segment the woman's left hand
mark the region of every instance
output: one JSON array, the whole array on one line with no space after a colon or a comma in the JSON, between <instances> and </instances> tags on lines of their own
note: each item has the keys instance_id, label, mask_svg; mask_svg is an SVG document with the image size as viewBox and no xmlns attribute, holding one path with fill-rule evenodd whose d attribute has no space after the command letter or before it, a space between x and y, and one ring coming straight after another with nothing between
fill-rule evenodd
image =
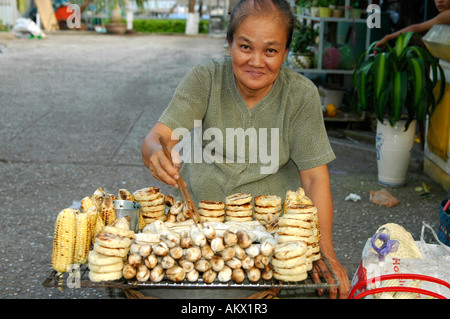
<instances>
[{"instance_id":1,"label":"woman's left hand","mask_svg":"<svg viewBox=\"0 0 450 319\"><path fill-rule=\"evenodd\" d=\"M335 299L337 298L342 299L346 299L350 291L350 284L348 276L347 271L338 260L334 256L332 257L326 256L327 260L332 271L335 274L339 284L337 287L329 287L329 299ZM313 263L312 280L316 284L321 282L321 277L325 277L326 282L331 285L335 285L335 279L329 271L327 266L322 257L321 259ZM323 296L323 289L318 289L319 296Z\"/></svg>"}]
</instances>

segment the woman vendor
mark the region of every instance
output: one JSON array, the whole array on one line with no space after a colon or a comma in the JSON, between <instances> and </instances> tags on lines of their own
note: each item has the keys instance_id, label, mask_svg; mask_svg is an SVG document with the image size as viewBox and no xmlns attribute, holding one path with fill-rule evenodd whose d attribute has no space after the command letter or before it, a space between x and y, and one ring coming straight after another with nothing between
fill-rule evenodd
<instances>
[{"instance_id":1,"label":"woman vendor","mask_svg":"<svg viewBox=\"0 0 450 319\"><path fill-rule=\"evenodd\" d=\"M180 174L186 183L194 203L204 200L224 201L226 196L234 193L267 194L285 197L287 190L295 190L301 186L317 208L321 227L320 250L327 258L339 281L338 289L330 289L330 298L338 297L347 298L350 287L347 272L335 256L332 238L333 208L329 174L327 164L335 158L324 125L320 100L317 88L310 80L283 65L289 51L295 19L287 0L241 0L232 10L227 35L229 56L208 64L194 67L179 84L169 105L145 139L142 148L143 162L157 180L176 187ZM159 141L160 136L172 151L172 162L165 156Z\"/></svg>"}]
</instances>

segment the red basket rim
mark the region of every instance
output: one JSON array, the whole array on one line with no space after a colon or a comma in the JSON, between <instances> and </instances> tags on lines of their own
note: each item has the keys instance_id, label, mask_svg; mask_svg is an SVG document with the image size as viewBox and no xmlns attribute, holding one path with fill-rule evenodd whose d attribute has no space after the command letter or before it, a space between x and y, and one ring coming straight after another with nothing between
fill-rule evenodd
<instances>
[{"instance_id":1,"label":"red basket rim","mask_svg":"<svg viewBox=\"0 0 450 319\"><path fill-rule=\"evenodd\" d=\"M390 274L384 275L367 279L360 282L354 286L349 295L348 299L358 299L368 295L383 292L403 291L408 292L419 293L427 295L431 295L437 298L442 299L447 299L441 295L425 290L417 288L409 287L393 287L377 288L367 291L361 293L354 297L355 292L363 286L369 283L381 282L385 280L400 279L411 279L431 282L442 285L450 289L450 283L440 279L433 277L425 275L415 274Z\"/></svg>"}]
</instances>

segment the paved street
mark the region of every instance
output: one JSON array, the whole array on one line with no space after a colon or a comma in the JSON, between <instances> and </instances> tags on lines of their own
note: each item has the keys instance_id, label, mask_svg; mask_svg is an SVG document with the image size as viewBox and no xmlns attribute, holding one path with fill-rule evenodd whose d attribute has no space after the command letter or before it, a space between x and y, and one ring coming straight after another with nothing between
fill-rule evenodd
<instances>
[{"instance_id":1,"label":"paved street","mask_svg":"<svg viewBox=\"0 0 450 319\"><path fill-rule=\"evenodd\" d=\"M51 271L50 263L54 222L59 211L86 196L91 195L98 186L114 194L122 187L131 191L150 186L158 186L165 192L169 189L154 180L141 162L140 149L144 137L156 121L170 100L176 86L184 74L193 66L224 55L224 38L149 35L121 36L62 32L48 35L46 39L26 39L0 40L0 269L0 298L107 298L102 289L67 289L63 291L42 287L42 283ZM439 212L439 203L447 194L441 187L421 173L421 150L415 150L406 187L388 189L401 203L392 209L369 203L369 191L382 189L377 182L375 150L373 144L348 138L334 130L329 130L332 144L338 158L330 164L335 211L334 236L336 253L352 278L358 264L365 241L384 223L394 222L404 226L418 240L423 220L437 228ZM424 181L431 186L431 194L423 197L414 189ZM361 196L361 201L355 202L344 200L351 192Z\"/></svg>"}]
</instances>

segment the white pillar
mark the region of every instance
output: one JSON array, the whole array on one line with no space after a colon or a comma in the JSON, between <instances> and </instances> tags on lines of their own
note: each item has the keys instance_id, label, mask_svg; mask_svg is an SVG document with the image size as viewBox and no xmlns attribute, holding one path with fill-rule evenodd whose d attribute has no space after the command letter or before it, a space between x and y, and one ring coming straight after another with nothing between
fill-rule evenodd
<instances>
[{"instance_id":1,"label":"white pillar","mask_svg":"<svg viewBox=\"0 0 450 319\"><path fill-rule=\"evenodd\" d=\"M185 34L193 35L198 34L199 22L200 19L198 11L194 13L188 13L186 24Z\"/></svg>"},{"instance_id":2,"label":"white pillar","mask_svg":"<svg viewBox=\"0 0 450 319\"><path fill-rule=\"evenodd\" d=\"M133 30L133 26L134 12L135 11L128 7L127 6L126 13L126 27L127 31L132 30Z\"/></svg>"}]
</instances>

